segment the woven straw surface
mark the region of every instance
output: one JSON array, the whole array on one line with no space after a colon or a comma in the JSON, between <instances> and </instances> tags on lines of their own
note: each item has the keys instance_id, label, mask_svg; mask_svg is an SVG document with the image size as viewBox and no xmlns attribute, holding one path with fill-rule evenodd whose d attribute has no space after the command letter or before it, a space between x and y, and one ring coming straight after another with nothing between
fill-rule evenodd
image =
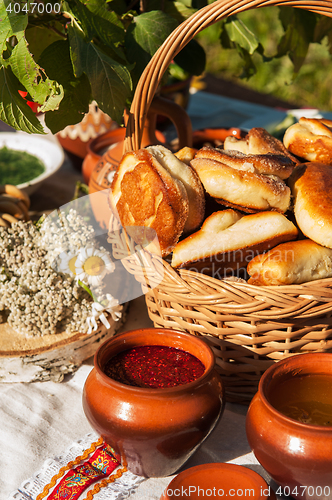
<instances>
[{"instance_id":1,"label":"woven straw surface","mask_svg":"<svg viewBox=\"0 0 332 500\"><path fill-rule=\"evenodd\" d=\"M260 376L271 364L288 356L304 352L332 351L332 278L303 284L273 287L260 287L238 282L223 281L191 271L182 270L176 271L164 260L136 246L123 231L117 229L114 219L111 223L110 239L116 258L120 258L129 272L142 284L150 317L156 326L183 330L203 337L211 346L216 356L216 367L226 385L226 393L229 401L248 403L256 391ZM201 30L223 18L253 8L284 5L305 9L332 17L332 1L305 1L219 0L200 10L179 26L167 39L148 64L138 84L130 112L125 141L125 151L139 149L146 115L154 95L168 66L178 52Z\"/></svg>"}]
</instances>

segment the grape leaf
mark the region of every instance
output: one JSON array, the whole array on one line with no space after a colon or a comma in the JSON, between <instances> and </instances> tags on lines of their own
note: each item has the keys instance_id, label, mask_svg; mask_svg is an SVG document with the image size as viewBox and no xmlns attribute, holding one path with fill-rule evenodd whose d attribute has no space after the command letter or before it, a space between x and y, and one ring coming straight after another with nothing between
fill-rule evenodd
<instances>
[{"instance_id":1,"label":"grape leaf","mask_svg":"<svg viewBox=\"0 0 332 500\"><path fill-rule=\"evenodd\" d=\"M72 64L70 57L69 47L67 41L63 40L59 40L48 46L43 52L38 62L40 66L44 68L49 77L61 84L64 90L64 96L57 110L47 112L45 115L45 123L54 134L63 129L67 126L80 122L89 109L89 104L91 97L91 88L87 76L83 73L79 79L74 76Z\"/></svg>"},{"instance_id":2,"label":"grape leaf","mask_svg":"<svg viewBox=\"0 0 332 500\"><path fill-rule=\"evenodd\" d=\"M11 12L6 8L10 9L13 5L12 0L2 0L0 3L0 57L7 48L7 41L10 37L15 36L18 42L24 35L24 31L28 23L28 15L21 11L19 13L15 13L13 8Z\"/></svg>"},{"instance_id":3,"label":"grape leaf","mask_svg":"<svg viewBox=\"0 0 332 500\"><path fill-rule=\"evenodd\" d=\"M17 130L21 130L30 133L44 133L43 127L31 109L17 91L21 89L20 83L11 70L10 67L6 68L3 65L0 69L0 119Z\"/></svg>"},{"instance_id":4,"label":"grape leaf","mask_svg":"<svg viewBox=\"0 0 332 500\"><path fill-rule=\"evenodd\" d=\"M125 44L129 62L137 64L132 72L133 83L136 84L142 72L150 60L152 56L176 27L178 23L170 16L161 11L152 11L140 15L134 18L133 22L129 27L126 33Z\"/></svg>"},{"instance_id":5,"label":"grape leaf","mask_svg":"<svg viewBox=\"0 0 332 500\"><path fill-rule=\"evenodd\" d=\"M57 108L63 97L63 88L55 81L50 80L42 71L38 65L34 60L28 49L27 43L24 37L22 38L13 49L11 55L6 61L6 65L10 65L13 73L24 86L35 103L40 103L42 111L52 110Z\"/></svg>"},{"instance_id":6,"label":"grape leaf","mask_svg":"<svg viewBox=\"0 0 332 500\"><path fill-rule=\"evenodd\" d=\"M115 121L121 123L126 102L131 96L132 86L130 74L126 67L118 63L100 50L100 48L92 42L86 42L81 32L74 26L68 28L71 58L73 64L75 77L80 77L84 72L87 76L91 86L92 98L97 101L99 107Z\"/></svg>"}]
</instances>

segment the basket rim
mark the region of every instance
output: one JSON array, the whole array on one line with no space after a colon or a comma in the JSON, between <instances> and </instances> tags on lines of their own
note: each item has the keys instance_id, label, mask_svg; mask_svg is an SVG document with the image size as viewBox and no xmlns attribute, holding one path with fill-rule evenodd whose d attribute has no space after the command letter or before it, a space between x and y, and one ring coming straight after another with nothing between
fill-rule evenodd
<instances>
[{"instance_id":1,"label":"basket rim","mask_svg":"<svg viewBox=\"0 0 332 500\"><path fill-rule=\"evenodd\" d=\"M163 287L167 295L169 287L173 296L177 296L184 303L191 303L193 297L200 297L200 304L208 306L213 301L216 308L218 300L222 301L225 293L232 294L238 298L242 296L246 309L243 305L244 312L239 313L240 306L221 302L219 306L230 311L238 310L236 314L249 314L258 319L271 319L268 314L260 312L269 301L274 304L287 302L287 305L283 304L279 311L279 318L294 317L294 311L299 315L298 298L302 300L301 304L302 318L307 310L314 309L314 314L307 313L308 317L321 316L325 310L332 311L332 277L298 284L262 286L250 284L246 282L232 281L221 279L184 269L175 269L164 259L159 255L153 254L141 246L136 244L126 232L124 228L119 231L119 222L113 213L110 222L109 241L113 247L113 253L116 259L125 259L121 262L131 274L141 275L141 283L152 283L151 289ZM201 287L205 287L211 291L203 296L197 291ZM248 294L253 295L251 301L246 301ZM158 280L158 284L154 288L153 283ZM160 279L153 274L159 275L163 273ZM250 303L250 312L247 308Z\"/></svg>"}]
</instances>

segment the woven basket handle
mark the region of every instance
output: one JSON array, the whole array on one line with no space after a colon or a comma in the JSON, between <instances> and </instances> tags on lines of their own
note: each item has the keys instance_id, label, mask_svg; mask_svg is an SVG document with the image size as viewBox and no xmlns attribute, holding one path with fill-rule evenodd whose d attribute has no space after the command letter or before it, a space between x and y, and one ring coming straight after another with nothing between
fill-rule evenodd
<instances>
[{"instance_id":1,"label":"woven basket handle","mask_svg":"<svg viewBox=\"0 0 332 500\"><path fill-rule=\"evenodd\" d=\"M207 27L224 18L250 9L271 6L288 6L300 8L332 17L332 5L331 0L320 0L316 1L306 0L217 0L217 1L199 10L175 29L154 55L142 74L137 86L131 106L126 132L124 147L125 152L140 149L145 120L153 98L165 72L173 59L189 42L194 36Z\"/></svg>"}]
</instances>

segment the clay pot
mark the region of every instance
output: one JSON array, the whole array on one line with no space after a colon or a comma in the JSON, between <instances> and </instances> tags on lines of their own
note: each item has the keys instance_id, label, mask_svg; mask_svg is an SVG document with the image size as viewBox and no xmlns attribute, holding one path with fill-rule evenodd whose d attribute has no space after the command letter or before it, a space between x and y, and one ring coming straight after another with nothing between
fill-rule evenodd
<instances>
[{"instance_id":1,"label":"clay pot","mask_svg":"<svg viewBox=\"0 0 332 500\"><path fill-rule=\"evenodd\" d=\"M246 133L240 129L235 127L233 127L228 129L224 128L208 128L197 130L193 132L193 148L199 149L208 144L213 147L217 147L221 145L225 141L226 137L231 136L240 139L245 137Z\"/></svg>"},{"instance_id":2,"label":"clay pot","mask_svg":"<svg viewBox=\"0 0 332 500\"><path fill-rule=\"evenodd\" d=\"M258 390L249 407L246 420L246 429L248 441L257 459L274 480L280 485L279 492L303 500L308 500L315 498L326 500L331 498L332 488L331 459L332 453L332 427L307 424L288 417L279 412L272 404L279 384L285 384L284 394L285 402L291 401L291 396L287 392L287 381L297 376L316 374L324 374L332 377L332 353L313 353L293 356L277 363L270 367L263 375L260 381Z\"/></svg>"},{"instance_id":3,"label":"clay pot","mask_svg":"<svg viewBox=\"0 0 332 500\"><path fill-rule=\"evenodd\" d=\"M219 376L214 369L214 354L204 341L187 333L168 329L149 328L127 332L114 337L102 345L95 354L94 368L87 378L83 393L83 409L92 427L109 443L128 465L128 469L135 474L147 477L163 477L174 473L185 463L216 425L223 411L224 405L224 390ZM187 384L169 388L155 389L134 387L117 382L105 375L104 368L109 359L124 350L140 345L155 345L175 347L188 352L200 359L206 368L203 375L194 381Z\"/></svg>"},{"instance_id":4,"label":"clay pot","mask_svg":"<svg viewBox=\"0 0 332 500\"><path fill-rule=\"evenodd\" d=\"M79 123L74 125L70 125L56 134L57 138L64 149L77 157L83 159L86 155L89 142L99 135L111 130L117 129L119 127L117 123L110 118L109 116L102 112L94 100L89 106L89 112L85 114L83 120Z\"/></svg>"},{"instance_id":5,"label":"clay pot","mask_svg":"<svg viewBox=\"0 0 332 500\"><path fill-rule=\"evenodd\" d=\"M109 148L115 149L116 152L120 145L121 148L118 156L122 154L123 146L123 142L125 135L125 128L118 128L116 129L97 136L92 141L87 144L87 153L83 161L82 166L82 173L85 183L88 184L91 176L92 172L103 155Z\"/></svg>"},{"instance_id":6,"label":"clay pot","mask_svg":"<svg viewBox=\"0 0 332 500\"><path fill-rule=\"evenodd\" d=\"M236 499L250 497L251 500L275 500L276 497L273 491L259 474L248 468L239 465L220 463L211 463L193 467L183 471L174 478L167 487L159 500L175 500L188 497L193 499L206 498L213 498L232 497Z\"/></svg>"}]
</instances>

